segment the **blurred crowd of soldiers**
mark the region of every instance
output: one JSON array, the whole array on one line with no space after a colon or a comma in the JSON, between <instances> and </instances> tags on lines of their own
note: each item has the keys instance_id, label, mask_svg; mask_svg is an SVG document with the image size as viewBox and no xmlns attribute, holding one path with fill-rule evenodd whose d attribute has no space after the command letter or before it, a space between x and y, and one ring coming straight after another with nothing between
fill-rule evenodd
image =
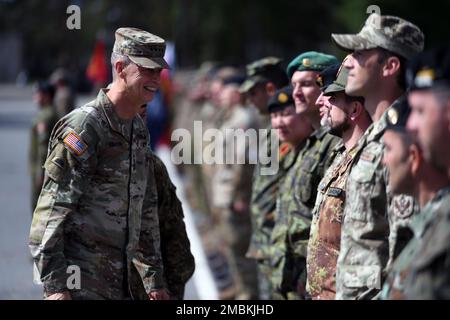
<instances>
[{"instance_id":1,"label":"blurred crowd of soldiers","mask_svg":"<svg viewBox=\"0 0 450 320\"><path fill-rule=\"evenodd\" d=\"M201 121L203 131L213 127L225 133L225 129L274 129L279 142L279 170L273 175L261 175L262 164L208 164L204 145L192 144L192 160L196 154L203 159L202 164L181 164L179 168L184 177L190 207L196 212L205 250L222 299L450 299L450 196L449 192L450 160L448 141L450 134L450 49L446 47L423 52L425 37L419 27L399 17L371 14L358 34L332 34L333 43L348 53L343 62L329 54L314 51L302 52L285 67L281 58L267 57L249 63L244 70L231 66L205 62L194 75L185 79L186 86L175 99L176 115L172 128L186 128L194 137L194 121ZM250 158L256 153L247 143L235 146L236 152Z\"/></svg>"},{"instance_id":2,"label":"blurred crowd of soldiers","mask_svg":"<svg viewBox=\"0 0 450 320\"><path fill-rule=\"evenodd\" d=\"M41 81L36 84L34 90L34 101L38 107L38 113L34 118L32 124L30 138L29 165L29 169L31 177L31 209L35 208L44 179L44 171L42 167L46 159L48 147L48 143L52 129L58 120L73 110L75 103L75 93L70 82L70 77L65 69L59 68L53 72L47 81Z\"/></svg>"}]
</instances>

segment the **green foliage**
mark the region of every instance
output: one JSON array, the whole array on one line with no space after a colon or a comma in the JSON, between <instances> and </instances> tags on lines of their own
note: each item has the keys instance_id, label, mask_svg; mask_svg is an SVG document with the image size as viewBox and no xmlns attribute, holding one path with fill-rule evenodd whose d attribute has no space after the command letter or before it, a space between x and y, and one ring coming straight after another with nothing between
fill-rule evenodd
<instances>
[{"instance_id":1,"label":"green foliage","mask_svg":"<svg viewBox=\"0 0 450 320\"><path fill-rule=\"evenodd\" d=\"M176 43L179 66L199 66L205 60L223 61L242 65L251 60L267 55L277 55L284 58L286 63L300 52L307 50L321 50L341 56L345 55L331 43L330 33L335 32L358 32L367 16L366 9L369 4L377 4L381 9L382 14L392 14L401 16L419 25L426 34L426 48L447 42L450 37L448 18L450 2L445 0L421 2L417 0L343 0L333 1L319 0L309 1L275 0L271 1L251 0L135 0L131 1L113 0L80 1L58 0L0 0L0 27L2 31L19 33L24 43L24 53L23 60L27 68L32 74L41 76L62 65L83 69L88 63L96 38L103 37L109 51L112 47L114 30L120 26L130 26L141 27ZM66 8L73 2L80 5L82 14L81 30L67 30L66 25Z\"/></svg>"}]
</instances>

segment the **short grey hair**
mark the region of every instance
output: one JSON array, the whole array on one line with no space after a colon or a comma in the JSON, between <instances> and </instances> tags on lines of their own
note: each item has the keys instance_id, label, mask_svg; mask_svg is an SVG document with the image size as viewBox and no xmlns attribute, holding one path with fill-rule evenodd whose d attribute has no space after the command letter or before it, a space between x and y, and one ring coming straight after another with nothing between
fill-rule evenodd
<instances>
[{"instance_id":1,"label":"short grey hair","mask_svg":"<svg viewBox=\"0 0 450 320\"><path fill-rule=\"evenodd\" d=\"M116 62L122 62L123 66L124 67L125 67L132 63L128 56L124 55L114 52L112 52L111 56L111 60L112 70L113 82L116 78L115 65Z\"/></svg>"}]
</instances>

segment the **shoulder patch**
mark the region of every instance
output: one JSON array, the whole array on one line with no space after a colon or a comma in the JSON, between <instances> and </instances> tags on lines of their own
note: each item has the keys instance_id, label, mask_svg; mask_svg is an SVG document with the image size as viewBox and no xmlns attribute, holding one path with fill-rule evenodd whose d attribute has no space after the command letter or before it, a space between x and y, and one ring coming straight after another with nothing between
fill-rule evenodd
<instances>
[{"instance_id":1,"label":"shoulder patch","mask_svg":"<svg viewBox=\"0 0 450 320\"><path fill-rule=\"evenodd\" d=\"M70 132L64 139L63 141L66 146L78 156L79 156L83 155L86 150L88 149L88 145L74 132Z\"/></svg>"},{"instance_id":2,"label":"shoulder patch","mask_svg":"<svg viewBox=\"0 0 450 320\"><path fill-rule=\"evenodd\" d=\"M395 215L400 218L407 218L411 216L413 214L414 210L414 202L413 198L408 196L401 195L399 196L395 196L393 199L393 210Z\"/></svg>"}]
</instances>

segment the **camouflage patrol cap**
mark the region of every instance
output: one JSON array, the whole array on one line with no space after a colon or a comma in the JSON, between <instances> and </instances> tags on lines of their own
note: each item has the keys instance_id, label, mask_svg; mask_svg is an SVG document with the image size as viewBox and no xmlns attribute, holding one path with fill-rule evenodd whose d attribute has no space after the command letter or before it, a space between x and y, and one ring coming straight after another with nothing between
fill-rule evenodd
<instances>
[{"instance_id":1,"label":"camouflage patrol cap","mask_svg":"<svg viewBox=\"0 0 450 320\"><path fill-rule=\"evenodd\" d=\"M386 130L390 130L405 131L409 115L411 111L410 107L407 100L403 98L395 103L394 105L387 110L387 118L386 116L387 123Z\"/></svg>"},{"instance_id":2,"label":"camouflage patrol cap","mask_svg":"<svg viewBox=\"0 0 450 320\"><path fill-rule=\"evenodd\" d=\"M442 46L444 47L435 48L422 53L413 58L408 65L406 71L406 83L410 90L410 91L417 90L422 90L434 88L441 86L450 87L450 46Z\"/></svg>"},{"instance_id":3,"label":"camouflage patrol cap","mask_svg":"<svg viewBox=\"0 0 450 320\"><path fill-rule=\"evenodd\" d=\"M113 49L113 52L123 55L128 56L131 61L140 66L146 68L163 68L170 69L169 65L164 59L165 47L166 47L164 39L161 38L148 32L137 28L125 27L116 30L115 35L115 41Z\"/></svg>"},{"instance_id":4,"label":"camouflage patrol cap","mask_svg":"<svg viewBox=\"0 0 450 320\"><path fill-rule=\"evenodd\" d=\"M348 69L344 67L341 67L338 72L336 76L336 79L323 91L325 96L329 96L332 95L337 92L345 91L346 83L347 85L348 73Z\"/></svg>"},{"instance_id":5,"label":"camouflage patrol cap","mask_svg":"<svg viewBox=\"0 0 450 320\"><path fill-rule=\"evenodd\" d=\"M301 54L294 59L290 62L287 68L287 73L289 78L291 78L295 71L322 71L328 67L334 64L338 64L339 62L335 56L326 54L319 52L314 51L310 51Z\"/></svg>"},{"instance_id":6,"label":"camouflage patrol cap","mask_svg":"<svg viewBox=\"0 0 450 320\"><path fill-rule=\"evenodd\" d=\"M332 34L331 36L334 42L341 48L348 51L354 51L371 49L379 47L399 55L409 60L414 55L422 51L424 46L424 35L418 27L410 22L396 16L391 16L381 15L373 13L367 19L364 26L358 34Z\"/></svg>"},{"instance_id":7,"label":"camouflage patrol cap","mask_svg":"<svg viewBox=\"0 0 450 320\"><path fill-rule=\"evenodd\" d=\"M319 73L316 77L316 84L320 87L321 91L323 91L330 85L331 85L336 78L337 73L341 65L338 63L328 67Z\"/></svg>"},{"instance_id":8,"label":"camouflage patrol cap","mask_svg":"<svg viewBox=\"0 0 450 320\"><path fill-rule=\"evenodd\" d=\"M256 84L271 81L271 77L270 75L274 70L278 69L282 72L281 62L282 60L276 57L269 56L255 61L251 63L246 66L246 79L239 89L242 94L248 91L253 88Z\"/></svg>"},{"instance_id":9,"label":"camouflage patrol cap","mask_svg":"<svg viewBox=\"0 0 450 320\"><path fill-rule=\"evenodd\" d=\"M273 96L269 99L268 106L268 112L271 113L282 110L287 107L292 106L295 108L295 106L292 94L293 90L292 86L286 86L281 89L277 90Z\"/></svg>"}]
</instances>

